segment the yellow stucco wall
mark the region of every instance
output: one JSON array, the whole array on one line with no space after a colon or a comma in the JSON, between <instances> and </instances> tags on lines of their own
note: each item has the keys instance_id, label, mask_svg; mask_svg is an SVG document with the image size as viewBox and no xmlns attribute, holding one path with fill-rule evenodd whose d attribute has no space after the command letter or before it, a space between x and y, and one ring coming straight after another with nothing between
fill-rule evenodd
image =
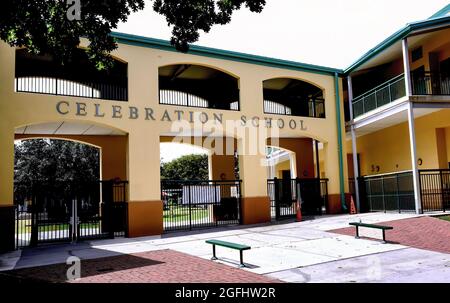
<instances>
[{"instance_id":1,"label":"yellow stucco wall","mask_svg":"<svg viewBox=\"0 0 450 303\"><path fill-rule=\"evenodd\" d=\"M357 138L357 150L360 155L361 175L367 175L399 171L411 169L411 163L408 126L407 121L403 123L383 129L379 131L366 135ZM419 169L429 169L446 168L447 164L450 160L449 147L450 149L450 109L444 109L415 119L415 128L417 152L417 156L422 159L422 165L418 166ZM351 139L346 142L348 152L351 151ZM376 167L379 166L380 171L372 170L372 166ZM446 155L445 160L443 155Z\"/></svg>"},{"instance_id":2,"label":"yellow stucco wall","mask_svg":"<svg viewBox=\"0 0 450 303\"><path fill-rule=\"evenodd\" d=\"M224 121L228 120L241 121L242 116L246 116L250 129L252 117L282 119L287 123L278 136L286 138L304 137L317 139L324 143L323 160L326 164L325 175L330 179L328 187L330 195L339 194L339 175L334 76L291 70L168 51L122 44L112 53L115 57L128 62L128 78L129 102L99 100L95 99L14 92L15 50L0 42L0 97L0 157L1 161L0 174L0 203L11 205L13 188L13 151L14 129L22 126L46 122L63 121L86 122L121 130L127 134L126 159L127 166L126 172L129 183L129 196L131 202L160 200L160 174L159 169L160 155L159 148L160 136L175 134L172 122L160 120L166 110L175 121L174 110L182 110L185 117L189 112L204 113L211 117L215 114L221 114ZM158 67L166 65L188 63L208 66L222 70L238 77L240 89L240 112L158 105ZM326 119L273 115L263 113L263 95L262 82L268 78L289 77L313 83L324 90ZM247 197L267 197L265 155L257 155L240 155L240 176L243 181L242 194ZM234 137L240 150L252 144L239 130L235 133L223 133L218 135ZM139 110L139 119L128 119L128 109L131 105ZM56 111L56 104L61 101L65 101L64 108L69 113L62 115ZM112 106L121 107L123 118L113 118ZM287 125L292 118L298 125L303 122L303 128L290 129ZM151 108L156 120L145 119L145 108ZM95 117L95 104L99 104L105 117ZM77 115L77 102L86 107L85 115ZM196 125L193 132L204 131L207 125ZM341 103L342 126L344 121L343 108Z\"/></svg>"}]
</instances>

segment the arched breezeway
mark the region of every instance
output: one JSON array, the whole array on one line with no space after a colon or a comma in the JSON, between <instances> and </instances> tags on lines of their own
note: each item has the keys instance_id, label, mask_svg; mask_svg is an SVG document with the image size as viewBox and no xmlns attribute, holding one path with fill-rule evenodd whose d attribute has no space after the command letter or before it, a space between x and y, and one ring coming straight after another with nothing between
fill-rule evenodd
<instances>
[{"instance_id":1,"label":"arched breezeway","mask_svg":"<svg viewBox=\"0 0 450 303\"><path fill-rule=\"evenodd\" d=\"M103 125L70 121L57 121L25 125L16 128L14 137L16 145L15 164L14 203L16 207L15 224L16 236L15 234L16 247L33 246L44 243L124 236L127 232L127 195L126 156L127 138L125 132Z\"/></svg>"},{"instance_id":2,"label":"arched breezeway","mask_svg":"<svg viewBox=\"0 0 450 303\"><path fill-rule=\"evenodd\" d=\"M302 213L305 215L319 215L327 211L328 199L328 194L327 185L328 179L320 177L320 153L318 141L310 138L272 138L267 140L267 168L268 172L267 189L271 204L271 216L272 220L277 220L295 217L297 213L297 205L299 205Z\"/></svg>"},{"instance_id":3,"label":"arched breezeway","mask_svg":"<svg viewBox=\"0 0 450 303\"><path fill-rule=\"evenodd\" d=\"M208 228L228 225L239 224L241 219L240 207L241 201L240 181L236 174L237 160L234 151L234 140L230 138L216 138L209 142L211 138L201 137L192 137L178 138L170 136L162 136L159 141L167 147L161 150L161 158L171 158L183 152L185 156L161 164L161 199L163 203L163 231L190 230L200 228ZM226 154L226 144L222 142L232 142L233 148L231 154ZM223 149L218 148L220 139Z\"/></svg>"}]
</instances>

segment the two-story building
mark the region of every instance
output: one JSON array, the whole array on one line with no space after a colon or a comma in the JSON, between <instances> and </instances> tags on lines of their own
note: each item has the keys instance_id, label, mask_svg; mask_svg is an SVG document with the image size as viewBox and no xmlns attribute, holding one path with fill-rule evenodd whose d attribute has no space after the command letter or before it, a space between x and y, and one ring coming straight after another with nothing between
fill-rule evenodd
<instances>
[{"instance_id":1,"label":"two-story building","mask_svg":"<svg viewBox=\"0 0 450 303\"><path fill-rule=\"evenodd\" d=\"M179 53L166 41L114 32L119 47L112 54L116 63L109 71L98 71L90 65L84 51L85 40L71 63L62 67L49 55L34 56L24 50L0 43L0 220L0 245L3 250L55 240L70 240L99 235L113 236L119 231L130 237L159 235L167 231L237 224L262 223L295 215L297 199L302 205L302 210L314 214L347 212L350 192L354 192L359 211L405 209L420 212L430 203L437 209L446 203L446 178L450 178L449 169L450 138L449 83L450 19L447 7L428 20L409 24L344 70L197 46L192 46L188 53ZM99 194L88 197L56 195L60 188L54 185L38 186L38 193L28 197L32 207L19 211L14 182L14 141L37 138L63 139L85 143L99 148L101 156ZM162 181L160 177L160 142L175 142L200 146L209 151L210 181ZM93 205L94 214L84 222L82 205ZM65 208L64 215L52 215L48 210L56 204ZM100 206L111 202L115 211ZM116 230L114 219L121 222L120 230ZM116 180L109 188L105 180ZM355 179L360 183L359 191L355 190ZM85 187L77 192L91 191ZM116 184L121 184L118 195Z\"/></svg>"}]
</instances>

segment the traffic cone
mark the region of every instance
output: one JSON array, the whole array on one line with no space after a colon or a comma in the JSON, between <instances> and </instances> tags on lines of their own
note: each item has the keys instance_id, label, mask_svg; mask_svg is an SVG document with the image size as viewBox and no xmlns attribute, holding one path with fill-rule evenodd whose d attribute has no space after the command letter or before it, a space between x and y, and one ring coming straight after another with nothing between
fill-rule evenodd
<instances>
[{"instance_id":1,"label":"traffic cone","mask_svg":"<svg viewBox=\"0 0 450 303\"><path fill-rule=\"evenodd\" d=\"M353 197L353 195L351 195L350 204L350 214L355 214L357 213Z\"/></svg>"},{"instance_id":2,"label":"traffic cone","mask_svg":"<svg viewBox=\"0 0 450 303\"><path fill-rule=\"evenodd\" d=\"M297 199L296 206L296 221L298 222L302 221L302 217L300 203Z\"/></svg>"}]
</instances>

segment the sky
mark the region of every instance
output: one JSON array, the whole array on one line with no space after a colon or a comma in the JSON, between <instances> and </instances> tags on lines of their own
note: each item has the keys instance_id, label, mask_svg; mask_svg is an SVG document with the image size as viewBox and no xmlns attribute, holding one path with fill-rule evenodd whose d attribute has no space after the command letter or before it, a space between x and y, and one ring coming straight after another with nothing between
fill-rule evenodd
<instances>
[{"instance_id":1,"label":"sky","mask_svg":"<svg viewBox=\"0 0 450 303\"><path fill-rule=\"evenodd\" d=\"M201 32L200 39L194 44L246 53L342 69L347 67L380 42L410 22L426 19L449 3L448 0L309 0L268 0L262 14L252 13L244 7L234 13L231 22L226 25L215 25L209 33ZM142 11L132 14L126 23L121 23L116 31L138 35L169 40L171 36L171 30L164 18L153 11L151 1L147 1L146 8ZM204 151L187 145L175 146L161 143L161 157L167 162L184 154L195 153L204 153Z\"/></svg>"},{"instance_id":2,"label":"sky","mask_svg":"<svg viewBox=\"0 0 450 303\"><path fill-rule=\"evenodd\" d=\"M370 49L409 22L422 20L427 18L450 2L446 0L307 0L268 0L262 14L252 13L244 7L234 13L231 22L226 25L215 25L209 33L201 33L200 40L194 44L211 47L325 66L339 68L344 68L348 66ZM171 29L165 21L164 17L152 11L152 1L147 1L146 8L142 11L131 15L126 23L121 23L116 31L168 40L171 36Z\"/></svg>"}]
</instances>

